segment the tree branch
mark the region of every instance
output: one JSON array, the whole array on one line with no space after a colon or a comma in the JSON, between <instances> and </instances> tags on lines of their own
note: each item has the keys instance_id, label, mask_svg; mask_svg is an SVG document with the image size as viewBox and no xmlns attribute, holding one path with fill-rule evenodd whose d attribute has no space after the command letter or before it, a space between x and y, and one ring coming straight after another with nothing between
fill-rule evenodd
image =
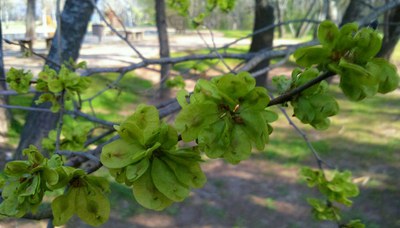
<instances>
[{"instance_id":1,"label":"tree branch","mask_svg":"<svg viewBox=\"0 0 400 228\"><path fill-rule=\"evenodd\" d=\"M336 75L332 72L326 72L302 85L291 90L271 100L267 106L268 107L273 106L278 104L282 104L289 101L295 96L303 91L320 82L330 77Z\"/></svg>"}]
</instances>

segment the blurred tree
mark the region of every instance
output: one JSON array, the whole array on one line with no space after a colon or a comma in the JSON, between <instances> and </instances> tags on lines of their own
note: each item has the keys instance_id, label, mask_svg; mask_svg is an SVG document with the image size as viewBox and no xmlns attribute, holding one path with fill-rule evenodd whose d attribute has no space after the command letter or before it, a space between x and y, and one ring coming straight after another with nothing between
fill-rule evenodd
<instances>
[{"instance_id":1,"label":"blurred tree","mask_svg":"<svg viewBox=\"0 0 400 228\"><path fill-rule=\"evenodd\" d=\"M56 63L60 64L71 58L75 60L78 58L81 45L89 22L94 9L93 5L89 1L71 0L66 0L61 17L61 32L57 31L54 38L48 57L47 65L54 69L59 70L59 65L55 64ZM42 138L48 135L48 132L56 127L58 118L58 114L43 112L29 112L26 117L26 121L21 134L21 139L14 157L17 159L21 159L22 155L22 150L32 144L39 147ZM38 106L44 108L48 108L51 104L45 103ZM57 41L59 36L61 36L61 47L59 47ZM34 100L36 100L40 94L36 94ZM32 107L38 107L33 102ZM57 55L61 52L61 56Z\"/></svg>"},{"instance_id":2,"label":"blurred tree","mask_svg":"<svg viewBox=\"0 0 400 228\"><path fill-rule=\"evenodd\" d=\"M36 7L36 0L27 0L27 7L25 23L26 25L26 32L25 37L30 39L34 39L35 37L35 21L36 15L35 11Z\"/></svg>"},{"instance_id":3,"label":"blurred tree","mask_svg":"<svg viewBox=\"0 0 400 228\"><path fill-rule=\"evenodd\" d=\"M0 142L1 144L5 143L7 138L6 135L8 131L9 119L9 114L10 114L8 110L4 108L0 109ZM1 41L0 44L0 91L3 90L7 90L5 79L4 65L3 58L3 46ZM0 100L0 105L8 104L7 103L7 97L1 95ZM0 38L4 37L3 36L2 31L2 22L0 19Z\"/></svg>"},{"instance_id":4,"label":"blurred tree","mask_svg":"<svg viewBox=\"0 0 400 228\"><path fill-rule=\"evenodd\" d=\"M166 11L166 7L165 0L156 0L155 6L156 16L156 22L158 35L159 45L159 52L160 58L166 58L170 57L169 43L168 39L167 24ZM165 86L165 83L164 83L167 79L171 68L170 64L162 64L161 66L160 79L160 97L163 97L164 93L168 90Z\"/></svg>"},{"instance_id":5,"label":"blurred tree","mask_svg":"<svg viewBox=\"0 0 400 228\"><path fill-rule=\"evenodd\" d=\"M255 14L253 32L254 32L265 27L274 24L274 9L270 1L266 0L255 0ZM270 30L263 32L253 36L249 52L251 53L257 52L261 50L271 48L273 44L274 29L270 29ZM265 59L255 66L250 72L254 73L255 72L265 68L269 66L270 61L269 59ZM266 86L267 78L267 73L259 75L256 79L257 86Z\"/></svg>"},{"instance_id":6,"label":"blurred tree","mask_svg":"<svg viewBox=\"0 0 400 228\"><path fill-rule=\"evenodd\" d=\"M389 59L393 53L395 47L398 42L400 35L400 7L397 7L389 11L385 17L384 26L384 36L382 46L380 53L378 53L378 57L379 56Z\"/></svg>"}]
</instances>

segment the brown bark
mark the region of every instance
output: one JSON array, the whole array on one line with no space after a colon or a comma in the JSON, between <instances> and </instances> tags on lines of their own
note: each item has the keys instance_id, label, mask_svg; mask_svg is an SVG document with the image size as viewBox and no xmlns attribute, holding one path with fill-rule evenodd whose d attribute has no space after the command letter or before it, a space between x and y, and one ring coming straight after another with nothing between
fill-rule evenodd
<instances>
[{"instance_id":1,"label":"brown bark","mask_svg":"<svg viewBox=\"0 0 400 228\"><path fill-rule=\"evenodd\" d=\"M364 0L351 0L345 11L344 16L343 14L341 25L343 25L343 24L356 21L362 17L363 13L366 8L366 5L361 2Z\"/></svg>"},{"instance_id":2,"label":"brown bark","mask_svg":"<svg viewBox=\"0 0 400 228\"><path fill-rule=\"evenodd\" d=\"M158 34L159 46L159 53L161 58L166 57L170 57L169 43L168 39L167 26L166 13L166 9L165 0L156 0L155 8L156 12L156 22ZM171 68L170 64L162 64L161 66L160 79L160 97L161 97L165 96L167 92L167 88L165 87L165 83L164 83L168 77Z\"/></svg>"},{"instance_id":3,"label":"brown bark","mask_svg":"<svg viewBox=\"0 0 400 228\"><path fill-rule=\"evenodd\" d=\"M265 0L255 0L255 19L254 24L253 31L256 31L260 29L270 25L274 23L274 9L270 2ZM253 36L249 52L252 53L257 52L263 49L271 48L273 45L274 30L272 29L265 32L257 34L258 35ZM266 59L261 62L249 72L254 72L265 68L269 66L270 60ZM268 73L256 77L257 86L266 86L267 79Z\"/></svg>"}]
</instances>

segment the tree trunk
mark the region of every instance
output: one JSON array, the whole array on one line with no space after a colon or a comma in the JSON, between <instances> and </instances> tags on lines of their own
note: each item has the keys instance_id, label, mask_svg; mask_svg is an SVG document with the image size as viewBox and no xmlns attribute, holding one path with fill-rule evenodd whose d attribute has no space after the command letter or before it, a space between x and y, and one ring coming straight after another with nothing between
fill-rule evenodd
<instances>
[{"instance_id":1,"label":"tree trunk","mask_svg":"<svg viewBox=\"0 0 400 228\"><path fill-rule=\"evenodd\" d=\"M384 29L385 32L381 50L378 54L379 57L381 57L389 59L391 56L399 39L400 35L400 7L396 7L388 13L386 22L385 27L387 26L387 29Z\"/></svg>"},{"instance_id":2,"label":"tree trunk","mask_svg":"<svg viewBox=\"0 0 400 228\"><path fill-rule=\"evenodd\" d=\"M33 39L35 38L35 16L36 0L27 0L27 4L26 19L25 23L26 25L26 35L25 33L26 38Z\"/></svg>"},{"instance_id":3,"label":"tree trunk","mask_svg":"<svg viewBox=\"0 0 400 228\"><path fill-rule=\"evenodd\" d=\"M270 25L274 23L274 9L272 5L268 1L264 0L255 0L255 19L254 24L253 31L256 31L260 29ZM257 52L263 49L270 48L273 46L274 29L272 29L265 32L257 34L258 35L253 36L249 52L252 53ZM256 77L257 86L261 86L265 87L266 85L268 73ZM270 60L266 59L261 62L255 67L250 72L255 72L259 70L263 69L269 66Z\"/></svg>"},{"instance_id":4,"label":"tree trunk","mask_svg":"<svg viewBox=\"0 0 400 228\"><path fill-rule=\"evenodd\" d=\"M366 8L366 5L361 3L364 0L351 0L348 6L347 7L342 19L341 25L352 22L356 21L362 17L364 9Z\"/></svg>"},{"instance_id":5,"label":"tree trunk","mask_svg":"<svg viewBox=\"0 0 400 228\"><path fill-rule=\"evenodd\" d=\"M166 11L165 0L156 0L155 8L156 12L156 21L158 34L159 46L159 53L161 58L168 57L170 57L169 43L168 39L167 26L166 15ZM165 96L167 92L167 88L165 86L165 82L168 77L169 73L171 67L170 64L162 64L161 66L160 79L160 97L161 97Z\"/></svg>"},{"instance_id":6,"label":"tree trunk","mask_svg":"<svg viewBox=\"0 0 400 228\"><path fill-rule=\"evenodd\" d=\"M94 9L90 1L72 0L66 0L63 11L61 15L61 34L56 31L48 57L52 62L61 63L71 58L75 61L78 57L82 42L89 22ZM16 160L22 157L21 151L25 148L32 144L39 147L43 137L47 137L49 131L55 128L56 126L59 115L55 113L39 112L29 112L26 118L26 122L22 131L20 143L19 144L15 156ZM45 63L54 69L59 70L58 66L49 61ZM49 108L50 104L46 103L38 106L42 108ZM61 36L61 47L57 45L58 36ZM61 48L61 57L58 54L58 49ZM34 99L35 101L40 94L36 94ZM33 102L32 106L37 107Z\"/></svg>"},{"instance_id":7,"label":"tree trunk","mask_svg":"<svg viewBox=\"0 0 400 228\"><path fill-rule=\"evenodd\" d=\"M281 9L280 4L278 0L276 0L275 3L276 10L277 16L277 22L280 23L283 21L283 17L282 15L283 13ZM283 26L278 26L278 36L279 38L283 38Z\"/></svg>"},{"instance_id":8,"label":"tree trunk","mask_svg":"<svg viewBox=\"0 0 400 228\"><path fill-rule=\"evenodd\" d=\"M7 135L9 124L9 118L10 116L8 110L3 108L0 108L0 144L4 144L7 140ZM3 58L3 48L1 40L0 41L0 92L1 90L5 90L7 89L5 79L4 65ZM0 104L2 105L7 104L7 97L5 96L1 96L0 99ZM0 38L2 38L2 32L1 19L0 22Z\"/></svg>"}]
</instances>

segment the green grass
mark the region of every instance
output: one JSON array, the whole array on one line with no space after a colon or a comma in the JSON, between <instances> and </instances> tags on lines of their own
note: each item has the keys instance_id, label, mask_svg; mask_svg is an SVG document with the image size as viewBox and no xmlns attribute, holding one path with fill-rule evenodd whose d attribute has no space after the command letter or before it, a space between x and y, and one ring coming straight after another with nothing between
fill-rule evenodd
<instances>
[{"instance_id":1,"label":"green grass","mask_svg":"<svg viewBox=\"0 0 400 228\"><path fill-rule=\"evenodd\" d=\"M252 33L252 31L250 30L218 30L218 31L223 33L224 37L233 38L241 38L246 36Z\"/></svg>"},{"instance_id":2,"label":"green grass","mask_svg":"<svg viewBox=\"0 0 400 228\"><path fill-rule=\"evenodd\" d=\"M132 112L131 108L141 101L141 97L144 92L152 87L152 83L148 81L135 76L134 73L127 73L120 82L100 95L93 99L92 104L98 117L110 121L122 121L126 116L125 111ZM89 88L82 96L82 100L95 96L100 91L109 86L117 79L119 75L114 73L109 73L105 74L100 74L91 76L92 80L91 86ZM87 113L91 113L89 102L84 102L82 110Z\"/></svg>"},{"instance_id":3,"label":"green grass","mask_svg":"<svg viewBox=\"0 0 400 228\"><path fill-rule=\"evenodd\" d=\"M226 72L227 70L226 64L232 67L241 62L240 60L232 59L224 59L225 65L221 60L217 59L209 59L211 60L191 61L187 61L176 64L173 66L173 70L183 73L193 72L194 73L201 73L211 70L209 69L213 69L216 71L222 72ZM195 54L199 55L204 54L209 54L210 50L205 48L199 50L187 52L177 52L172 54L172 57L178 57L185 56L189 54ZM247 53L249 49L249 46L236 46L225 49L226 53L238 54L243 53ZM221 54L224 51L219 50Z\"/></svg>"}]
</instances>

